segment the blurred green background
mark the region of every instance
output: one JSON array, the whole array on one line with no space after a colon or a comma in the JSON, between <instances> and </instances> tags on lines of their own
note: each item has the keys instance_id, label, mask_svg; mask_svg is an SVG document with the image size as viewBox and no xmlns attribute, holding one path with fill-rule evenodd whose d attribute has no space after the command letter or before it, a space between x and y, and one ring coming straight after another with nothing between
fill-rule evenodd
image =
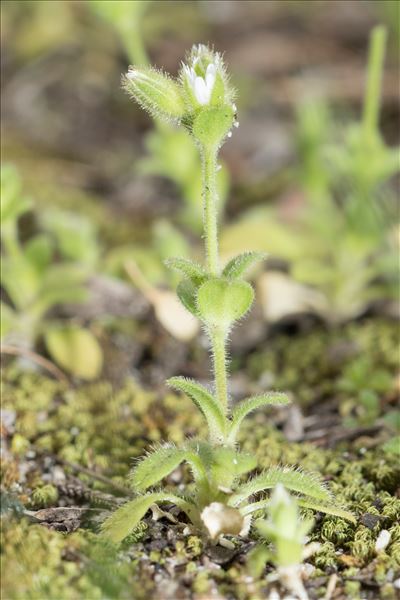
<instances>
[{"instance_id":1,"label":"blurred green background","mask_svg":"<svg viewBox=\"0 0 400 600\"><path fill-rule=\"evenodd\" d=\"M201 257L201 176L197 151L189 137L169 126L154 124L121 90L120 77L130 64L151 63L175 75L187 50L197 42L208 42L224 53L237 89L240 126L222 152L223 164L219 174L223 258L250 248L269 252L267 270L257 276L260 319L271 323L288 315L312 311L334 325L356 317L375 306L393 315L396 296L399 229L396 190L398 179L398 3L394 1L207 1L179 2L90 0L71 2L2 2L2 126L3 196L13 208L3 231L3 316L6 340L48 353L64 368L89 379L99 374L103 362L96 338L119 327L115 318L116 279L140 291L117 316L125 318L142 316L141 299L151 304L160 323L174 337L189 340L197 330L191 323L183 333L174 325L183 315L164 308L171 298L158 293L175 289L177 279L164 268L163 259L175 255ZM370 51L369 70L370 84L366 93L368 46L372 28L383 23L387 32L386 57L383 44ZM95 359L86 375L71 360L72 349L81 346ZM87 301L87 280L90 294L98 292L91 310L62 307L66 304ZM15 285L16 273L24 285ZM385 60L382 86L380 69Z\"/></svg>"}]
</instances>

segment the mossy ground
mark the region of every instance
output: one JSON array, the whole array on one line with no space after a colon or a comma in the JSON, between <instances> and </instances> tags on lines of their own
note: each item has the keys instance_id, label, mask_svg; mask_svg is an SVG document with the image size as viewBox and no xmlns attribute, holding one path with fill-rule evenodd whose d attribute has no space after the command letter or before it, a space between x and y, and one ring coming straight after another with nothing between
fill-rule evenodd
<instances>
[{"instance_id":1,"label":"mossy ground","mask_svg":"<svg viewBox=\"0 0 400 600\"><path fill-rule=\"evenodd\" d=\"M98 526L106 511L114 508L129 491L127 477L133 459L160 440L180 442L185 436L201 433L204 424L188 400L169 394L161 396L142 389L131 379L115 390L108 381L69 388L38 373L24 370L14 362L3 369L2 482L4 515L2 537L3 597L7 600L43 600L151 598L239 598L257 600L267 596L265 579L251 580L246 567L246 554L255 542L254 534L242 541L234 540L234 551L213 546L187 528L180 515L176 525L163 517L156 521L148 515L140 528L117 549L98 536ZM295 464L324 475L339 502L354 512L358 524L354 525L335 517L318 515L312 539L322 543L322 549L310 561L314 568L306 584L311 598L323 598L331 575L339 574L333 598L396 598L394 582L400 571L400 505L399 492L400 470L398 457L384 448L393 433L394 419L383 418L395 412L396 328L388 321L372 319L346 325L340 332L317 329L295 336L279 334L271 337L266 351L253 353L244 363L235 365L253 380L272 379L274 388L289 390L308 416L332 412L352 419L347 426L360 427L359 434L334 442L328 437L289 444L281 429L285 416L263 412L256 414L242 430L243 449L257 454L260 468L273 464ZM376 421L382 425L372 435L368 431L368 410L359 401L361 385L342 385L349 376L349 365L361 359L369 364L371 386L379 398ZM65 524L48 518L38 525L39 509L61 507L92 508ZM377 554L374 545L381 530L389 530L392 539L384 551ZM176 471L167 482L177 486L187 476L184 469ZM386 372L385 385L377 386L372 375L378 371Z\"/></svg>"}]
</instances>

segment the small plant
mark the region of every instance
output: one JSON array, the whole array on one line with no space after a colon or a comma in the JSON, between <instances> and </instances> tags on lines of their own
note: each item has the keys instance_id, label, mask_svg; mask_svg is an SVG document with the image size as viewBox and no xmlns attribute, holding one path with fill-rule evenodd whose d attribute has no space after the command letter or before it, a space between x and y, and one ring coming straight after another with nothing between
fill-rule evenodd
<instances>
[{"instance_id":1,"label":"small plant","mask_svg":"<svg viewBox=\"0 0 400 600\"><path fill-rule=\"evenodd\" d=\"M3 351L22 352L32 349L39 338L43 337L50 354L61 367L83 379L92 379L99 374L102 364L102 352L95 338L90 331L75 324L66 324L47 316L50 310L63 303L84 301L86 297L85 281L97 249L92 233L78 217L73 216L73 223L69 222L66 214L49 211L43 222L44 228L48 219L47 228L21 243L19 232L19 219L33 208L32 201L23 195L21 181L17 170L11 165L1 165L1 215L2 261L1 284L7 295L8 302L1 302L1 335ZM63 260L55 261L56 252L62 256Z\"/></svg>"},{"instance_id":2,"label":"small plant","mask_svg":"<svg viewBox=\"0 0 400 600\"><path fill-rule=\"evenodd\" d=\"M396 203L389 180L399 171L398 148L389 147L382 138L379 127L380 102L386 38L386 28L379 26L372 31L370 45L365 96L362 119L341 123L335 118L326 100L308 98L299 103L297 111L297 144L299 159L297 178L304 192L306 204L297 217L285 224L268 208L250 212L240 228L236 225L225 232L225 246L232 246L232 238L251 239L254 249L262 249L268 245L268 252L291 262L291 274L295 280L323 293L317 298L309 293L308 303L316 307L330 322L335 323L359 316L372 301L389 300L398 297L398 216L395 212ZM267 240L264 233L267 227L272 231Z\"/></svg>"},{"instance_id":3,"label":"small plant","mask_svg":"<svg viewBox=\"0 0 400 600\"><path fill-rule=\"evenodd\" d=\"M393 379L389 371L372 365L372 361L363 356L354 359L345 366L342 376L338 383L338 388L344 395L344 400L341 404L341 411L348 425L356 425L360 423L364 425L372 425L381 415L380 397L389 393L393 386Z\"/></svg>"},{"instance_id":4,"label":"small plant","mask_svg":"<svg viewBox=\"0 0 400 600\"><path fill-rule=\"evenodd\" d=\"M250 309L254 295L252 286L243 279L246 269L253 263L262 259L264 254L248 252L235 257L222 268L219 259L218 241L216 173L219 149L236 123L236 108L234 104L234 91L231 86L220 54L203 45L193 47L176 80L151 67L131 67L123 81L125 89L147 111L156 118L179 123L191 134L199 149L202 162L205 254L207 263L203 266L182 258L168 259L168 266L185 276L176 289L182 304L201 321L210 341L214 375L214 390L208 390L197 382L183 377L174 377L167 382L171 387L188 395L203 415L208 427L208 440L189 440L180 447L167 444L156 448L138 463L131 474L131 484L138 496L121 507L103 523L103 532L116 542L121 541L134 529L152 505L166 502L176 504L196 527L205 529L211 538L218 539L222 534L243 535L248 529L252 513L268 506L270 499L258 495L280 483L302 496L302 505L352 519L352 515L332 505L330 494L318 477L290 468L272 467L250 479L242 478L257 466L255 457L241 452L237 446L238 432L245 417L254 410L267 405L288 403L287 397L283 393L271 392L247 399L232 407L228 389L227 341L232 328ZM154 488L184 461L188 464L194 481L183 493L175 490Z\"/></svg>"},{"instance_id":5,"label":"small plant","mask_svg":"<svg viewBox=\"0 0 400 600\"><path fill-rule=\"evenodd\" d=\"M375 299L396 297L397 279L397 257L394 225L397 221L394 212L395 201L387 183L399 170L398 149L386 146L379 130L379 115L386 36L386 28L379 26L374 29L371 36L365 98L361 122L351 122L343 127L334 121L327 106L321 101L305 102L298 112L300 155L303 161L300 175L308 201L308 209L304 216L304 238L299 258L294 265L293 272L295 279L314 285L323 291L333 320L352 317L360 313L367 302Z\"/></svg>"},{"instance_id":6,"label":"small plant","mask_svg":"<svg viewBox=\"0 0 400 600\"><path fill-rule=\"evenodd\" d=\"M301 520L299 513L298 501L290 496L281 484L277 484L272 495L269 507L269 519L256 521L255 526L261 537L265 539L265 543L259 545L249 554L249 564L252 574L256 577L261 577L267 562L273 563L276 570L267 577L267 581L272 582L277 580L292 593L301 600L307 600L308 596L302 582L302 561L318 551L320 545L316 542L306 545L306 537L313 527L314 523L312 519ZM273 551L268 546L268 542L273 542Z\"/></svg>"}]
</instances>

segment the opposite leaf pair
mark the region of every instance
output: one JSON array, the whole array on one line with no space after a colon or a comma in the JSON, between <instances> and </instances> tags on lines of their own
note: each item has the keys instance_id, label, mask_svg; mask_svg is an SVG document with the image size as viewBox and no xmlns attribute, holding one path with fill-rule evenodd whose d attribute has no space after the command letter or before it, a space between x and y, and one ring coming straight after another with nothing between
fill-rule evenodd
<instances>
[{"instance_id":1,"label":"opposite leaf pair","mask_svg":"<svg viewBox=\"0 0 400 600\"><path fill-rule=\"evenodd\" d=\"M212 277L200 266L186 259L178 258L168 259L167 265L183 274L185 278L178 286L177 293L183 305L195 316L201 319L207 327L219 329L228 334L233 323L243 317L250 308L254 298L252 286L240 278L251 264L266 257L263 253L249 252L240 255L231 260L222 271L221 277Z\"/></svg>"}]
</instances>

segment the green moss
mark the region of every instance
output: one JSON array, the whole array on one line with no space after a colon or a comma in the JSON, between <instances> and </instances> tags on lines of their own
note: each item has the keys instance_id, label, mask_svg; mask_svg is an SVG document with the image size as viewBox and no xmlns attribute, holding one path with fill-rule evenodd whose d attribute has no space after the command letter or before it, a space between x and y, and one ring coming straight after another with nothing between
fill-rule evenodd
<instances>
[{"instance_id":1,"label":"green moss","mask_svg":"<svg viewBox=\"0 0 400 600\"><path fill-rule=\"evenodd\" d=\"M42 508L52 505L56 503L58 499L58 492L57 488L50 484L47 484L34 489L30 497L30 502L35 509Z\"/></svg>"},{"instance_id":2,"label":"green moss","mask_svg":"<svg viewBox=\"0 0 400 600\"><path fill-rule=\"evenodd\" d=\"M54 489L43 476L39 462L20 485L20 468L31 452L54 455L103 475L117 484L127 486L127 477L133 458L140 456L155 441L163 439L180 443L186 435L195 435L204 429L202 418L186 399L169 393L163 398L142 390L131 379L115 390L107 381L70 389L38 373L22 373L11 365L3 371L3 406L16 414L14 428L5 438L8 453L2 465L3 487L13 491L18 483L18 498L28 509L59 504ZM23 523L8 523L3 552L11 569L6 588L10 600L52 599L68 600L79 597L123 599L132 597L132 578L136 578L140 589L135 597L156 597L157 589L164 591L163 578L183 577L186 586L191 593L205 596L210 594L247 600L266 596L265 581L249 581L245 557L239 553L220 569L213 565L202 539L193 534L187 537L180 534L163 548L150 550L153 531L152 519L146 519L119 549L105 547L98 537L83 530L67 536ZM398 571L400 564L400 499L395 496L400 472L397 458L377 446L369 449L365 441L344 443L333 449L322 449L310 443L288 443L282 434L270 425L268 411L259 411L243 427L241 438L244 450L256 455L260 468L281 464L294 464L323 475L340 504L352 511L358 520L356 526L335 517L318 515L311 539L322 543L321 550L310 559L316 568L315 576L325 576L332 568L344 577L345 592L349 598L362 597L363 585L351 579L367 569L369 578L375 581L389 600L394 587L386 583L388 570ZM328 349L341 338L334 332L316 331L293 338L283 337L271 340L271 352L252 356L252 360L270 361L276 372L273 388L293 389L296 398L308 393L312 401L324 401L328 393L340 397L337 387L344 365L333 361ZM374 364L380 364L389 369L393 369L393 334L384 322L375 323L367 322L345 328L346 339L357 343L357 352L366 352ZM63 465L67 475L72 474L95 492L108 487L86 474L76 472ZM376 540L382 528L391 531L391 542L377 557L375 550ZM28 548L45 563L44 552L51 551L55 561L47 565L27 564ZM322 368L308 372L320 352ZM25 547L20 566L16 562L23 538ZM161 578L161 584L154 581L154 572ZM179 477L187 477L186 469L181 469ZM94 495L86 494L86 501L94 501ZM293 363L288 367L285 362L289 355ZM322 594L322 586L315 594Z\"/></svg>"},{"instance_id":3,"label":"green moss","mask_svg":"<svg viewBox=\"0 0 400 600\"><path fill-rule=\"evenodd\" d=\"M291 337L282 335L272 339L266 351L254 353L240 366L246 370L252 380L267 378L273 381L273 388L290 391L298 403L305 405L324 400L330 396L335 395L339 397L346 415L350 416L354 410L354 417L358 419L368 418L362 399L364 391L376 393L387 390L397 371L397 350L400 339L397 329L389 320L370 319L359 323L350 323L337 330L317 329ZM372 375L376 372L376 377L362 377L361 383L357 374L362 368Z\"/></svg>"},{"instance_id":4,"label":"green moss","mask_svg":"<svg viewBox=\"0 0 400 600\"><path fill-rule=\"evenodd\" d=\"M344 586L346 597L352 600L358 600L361 598L360 594L361 586L360 582L356 581L351 581L349 580L345 582L345 586Z\"/></svg>"},{"instance_id":5,"label":"green moss","mask_svg":"<svg viewBox=\"0 0 400 600\"><path fill-rule=\"evenodd\" d=\"M105 597L116 597L127 600L132 597L128 592L129 587L135 590L134 572L126 562L120 562L114 548L91 534L74 534L67 537L61 534L36 525L30 525L24 520L17 524L7 521L2 528L2 593L8 600L74 600L79 597L100 600ZM145 597L138 594L135 598Z\"/></svg>"}]
</instances>

